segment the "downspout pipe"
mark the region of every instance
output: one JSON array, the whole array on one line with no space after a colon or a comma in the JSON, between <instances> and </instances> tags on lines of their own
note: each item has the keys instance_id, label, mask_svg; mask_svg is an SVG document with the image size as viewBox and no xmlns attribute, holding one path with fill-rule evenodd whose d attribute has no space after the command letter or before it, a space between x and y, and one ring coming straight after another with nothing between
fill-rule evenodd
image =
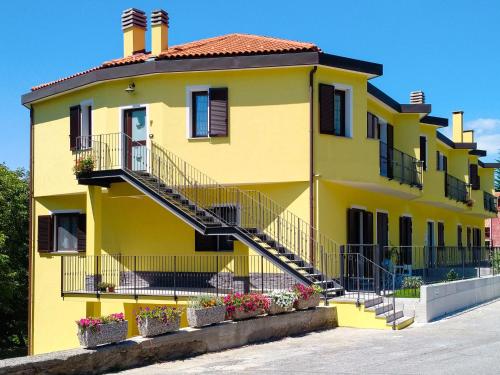
<instances>
[{"instance_id":1,"label":"downspout pipe","mask_svg":"<svg viewBox=\"0 0 500 375\"><path fill-rule=\"evenodd\" d=\"M315 225L314 194L314 181L315 171L314 148L314 76L318 67L314 66L309 73L309 105L310 109L309 130L309 159L310 163L309 170L309 216L310 229L309 227L310 235L310 260L312 264L314 261L314 231L313 229Z\"/></svg>"},{"instance_id":2,"label":"downspout pipe","mask_svg":"<svg viewBox=\"0 0 500 375\"><path fill-rule=\"evenodd\" d=\"M30 145L29 168L29 216L28 221L29 229L28 236L29 234L28 243L28 263L29 261L28 270L28 355L33 355L33 286L34 268L33 253L34 231L33 227L34 217L34 180L33 182L34 174L34 162L33 158L34 154L34 110L33 106L29 106L30 114Z\"/></svg>"}]
</instances>

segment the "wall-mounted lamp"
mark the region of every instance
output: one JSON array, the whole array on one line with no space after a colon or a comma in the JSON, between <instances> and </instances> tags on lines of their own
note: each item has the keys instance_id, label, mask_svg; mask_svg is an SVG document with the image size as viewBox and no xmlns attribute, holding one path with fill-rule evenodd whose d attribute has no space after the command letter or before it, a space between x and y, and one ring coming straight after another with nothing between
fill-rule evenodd
<instances>
[{"instance_id":1,"label":"wall-mounted lamp","mask_svg":"<svg viewBox=\"0 0 500 375\"><path fill-rule=\"evenodd\" d=\"M135 83L131 82L125 90L125 92L130 93L130 94L135 92Z\"/></svg>"}]
</instances>

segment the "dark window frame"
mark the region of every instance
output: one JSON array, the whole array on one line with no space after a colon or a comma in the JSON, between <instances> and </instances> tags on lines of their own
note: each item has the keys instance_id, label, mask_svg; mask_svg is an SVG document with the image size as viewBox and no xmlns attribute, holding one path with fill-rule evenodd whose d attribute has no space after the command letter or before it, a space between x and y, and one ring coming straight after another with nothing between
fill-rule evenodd
<instances>
[{"instance_id":1,"label":"dark window frame","mask_svg":"<svg viewBox=\"0 0 500 375\"><path fill-rule=\"evenodd\" d=\"M86 214L79 211L69 211L67 212L61 212L48 215L38 215L38 234L39 232L38 241L38 252L45 253L71 253L86 252ZM59 249L59 239L58 235L59 221L61 217L73 217L76 221L76 232L73 234L76 240L76 249ZM40 234L41 229L47 232L41 238ZM43 224L46 228L40 228L41 223L40 219L44 219ZM40 240L43 240L44 244L40 245Z\"/></svg>"},{"instance_id":2,"label":"dark window frame","mask_svg":"<svg viewBox=\"0 0 500 375\"><path fill-rule=\"evenodd\" d=\"M209 114L209 89L205 90L193 91L191 93L191 138L208 138L210 133ZM197 135L197 113L196 108L197 98L201 96L206 96L207 102L207 127L205 135Z\"/></svg>"},{"instance_id":3,"label":"dark window frame","mask_svg":"<svg viewBox=\"0 0 500 375\"><path fill-rule=\"evenodd\" d=\"M367 138L370 139L375 139L379 140L380 138L380 121L379 117L374 114L370 112L367 112Z\"/></svg>"},{"instance_id":4,"label":"dark window frame","mask_svg":"<svg viewBox=\"0 0 500 375\"><path fill-rule=\"evenodd\" d=\"M428 143L427 136L423 135L420 135L419 142L419 147L420 161L422 162L423 170L426 171L427 169L428 147ZM424 145L424 147L421 146ZM424 144L423 142L424 139Z\"/></svg>"},{"instance_id":5,"label":"dark window frame","mask_svg":"<svg viewBox=\"0 0 500 375\"><path fill-rule=\"evenodd\" d=\"M334 101L333 122L332 127L333 125L333 135L337 136L346 137L347 132L346 115L346 110L347 102L346 97L347 95L346 90L336 89L334 91ZM336 113L339 112L339 129L336 128ZM340 99L339 105L336 105L336 99L337 95Z\"/></svg>"}]
</instances>

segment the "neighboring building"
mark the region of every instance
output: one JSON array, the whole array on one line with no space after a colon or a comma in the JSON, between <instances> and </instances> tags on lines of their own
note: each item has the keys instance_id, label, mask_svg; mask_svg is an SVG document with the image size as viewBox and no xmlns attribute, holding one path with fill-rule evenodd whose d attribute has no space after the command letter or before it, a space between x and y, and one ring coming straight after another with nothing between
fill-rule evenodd
<instances>
[{"instance_id":1,"label":"neighboring building","mask_svg":"<svg viewBox=\"0 0 500 375\"><path fill-rule=\"evenodd\" d=\"M497 216L493 218L489 218L485 220L485 245L489 247L500 247L500 214L497 214ZM497 211L499 206L500 208L498 197L500 197L500 192L495 192L494 194L497 198Z\"/></svg>"},{"instance_id":2,"label":"neighboring building","mask_svg":"<svg viewBox=\"0 0 500 375\"><path fill-rule=\"evenodd\" d=\"M463 131L463 112L453 112L453 136L451 140L438 131L449 124L446 118L432 116L422 92L413 92L410 104L400 104L368 81L382 75L382 65L328 54L314 44L243 34L231 34L174 46L168 45L168 16L162 10L152 13L152 48L145 47L146 15L134 8L123 13L124 56L75 75L35 87L22 97L22 104L30 109L32 190L30 268L30 353L40 353L77 346L74 321L83 316L123 311L132 322L134 309L145 304L185 302L188 295L217 286L217 291L267 289L270 283L279 288L294 282L318 282L334 291L343 287L336 250L343 243L418 246L481 246L485 219L494 218L493 169L499 165L478 160L487 153L477 148L472 131ZM90 162L91 170L74 177L74 163ZM99 293L97 286L101 281L115 284L115 293ZM383 254L363 254L378 262Z\"/></svg>"}]
</instances>

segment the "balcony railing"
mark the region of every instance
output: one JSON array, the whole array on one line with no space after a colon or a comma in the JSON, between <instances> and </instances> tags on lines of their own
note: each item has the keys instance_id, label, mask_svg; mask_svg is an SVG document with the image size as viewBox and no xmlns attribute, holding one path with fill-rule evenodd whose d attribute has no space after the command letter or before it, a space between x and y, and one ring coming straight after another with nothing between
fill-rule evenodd
<instances>
[{"instance_id":1,"label":"balcony railing","mask_svg":"<svg viewBox=\"0 0 500 375\"><path fill-rule=\"evenodd\" d=\"M397 149L390 147L385 142L380 142L380 152L379 156L380 166L380 175L397 181L404 184L422 189L423 185L422 172L422 163L417 159Z\"/></svg>"},{"instance_id":2,"label":"balcony railing","mask_svg":"<svg viewBox=\"0 0 500 375\"><path fill-rule=\"evenodd\" d=\"M130 296L167 296L178 297L204 294L223 295L236 292L246 293L253 292L266 293L275 290L289 289L296 283L295 279L260 255L180 255L176 256L160 255L117 255L77 256L61 256L61 295L70 295L88 294L98 296L111 293ZM106 290L106 284L112 284L114 291Z\"/></svg>"},{"instance_id":3,"label":"balcony railing","mask_svg":"<svg viewBox=\"0 0 500 375\"><path fill-rule=\"evenodd\" d=\"M487 192L483 192L484 208L486 211L494 213L498 213L498 204L497 197Z\"/></svg>"},{"instance_id":4,"label":"balcony railing","mask_svg":"<svg viewBox=\"0 0 500 375\"><path fill-rule=\"evenodd\" d=\"M451 199L455 200L459 202L466 203L469 201L469 191L467 183L445 172L445 196Z\"/></svg>"},{"instance_id":5,"label":"balcony railing","mask_svg":"<svg viewBox=\"0 0 500 375\"><path fill-rule=\"evenodd\" d=\"M450 280L450 278L464 279L485 276L500 273L500 248L496 248L476 246L457 246L453 247L447 246L389 246L384 248L382 265L386 268L400 275L400 279L406 276L417 276L421 277L424 283L432 283Z\"/></svg>"}]
</instances>

